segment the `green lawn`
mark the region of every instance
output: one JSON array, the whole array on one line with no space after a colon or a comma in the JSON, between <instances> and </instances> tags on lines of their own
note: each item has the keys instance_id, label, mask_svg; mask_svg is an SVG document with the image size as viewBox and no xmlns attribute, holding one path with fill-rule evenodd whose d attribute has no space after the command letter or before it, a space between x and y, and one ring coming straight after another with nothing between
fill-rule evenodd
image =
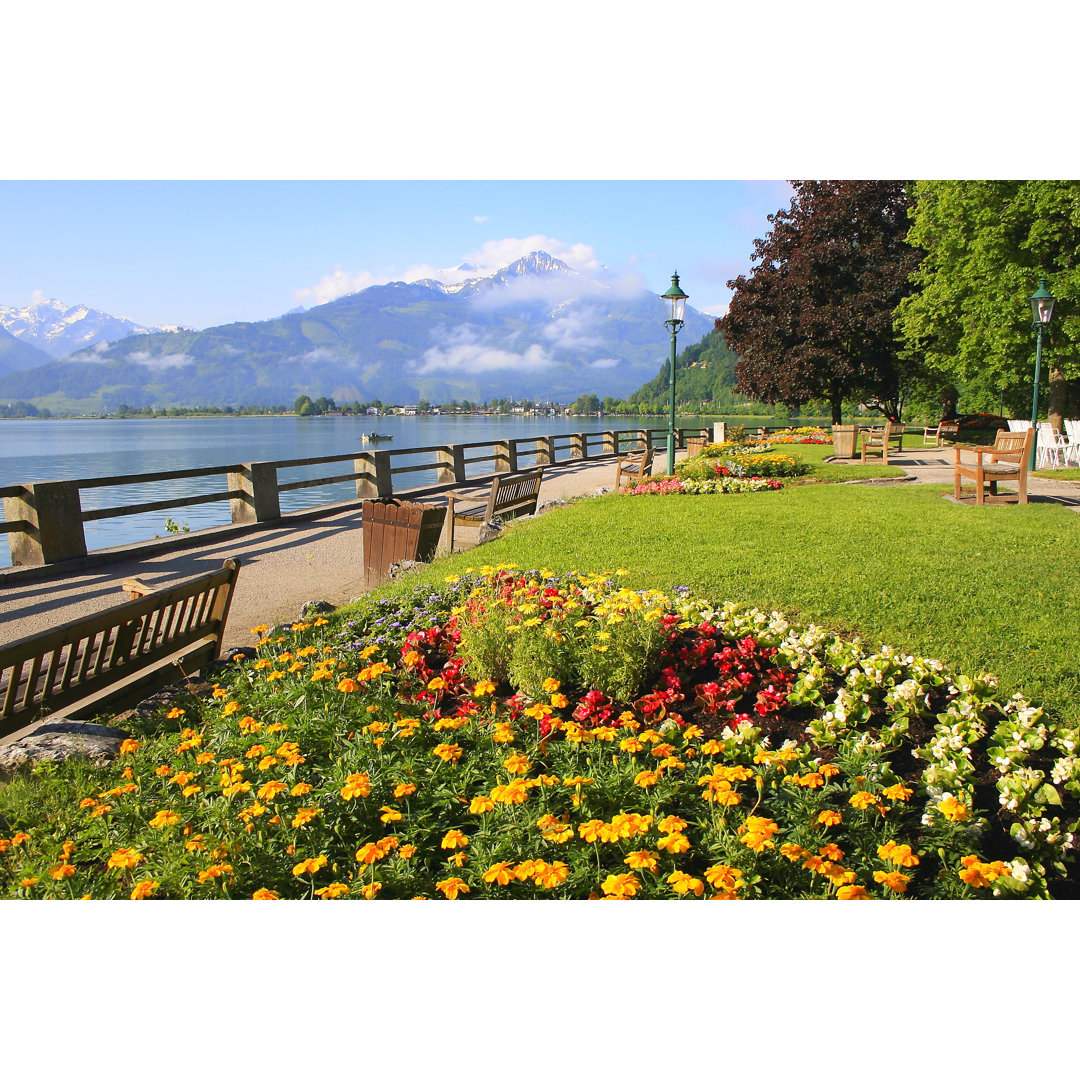
<instances>
[{"instance_id":1,"label":"green lawn","mask_svg":"<svg viewBox=\"0 0 1080 1080\"><path fill-rule=\"evenodd\" d=\"M1064 718L1080 719L1080 677L1077 653L1080 629L1074 582L1080 559L1080 518L1070 510L1047 504L975 506L958 505L943 499L944 485L869 486L812 484L766 493L721 496L608 496L586 500L513 527L502 539L473 552L460 553L418 572L432 582L470 566L503 562L551 570L630 571L629 584L662 589L685 585L708 598L744 602L859 635L872 645L888 644L945 661L961 672L995 671L1007 692L1021 691Z\"/></svg>"}]
</instances>

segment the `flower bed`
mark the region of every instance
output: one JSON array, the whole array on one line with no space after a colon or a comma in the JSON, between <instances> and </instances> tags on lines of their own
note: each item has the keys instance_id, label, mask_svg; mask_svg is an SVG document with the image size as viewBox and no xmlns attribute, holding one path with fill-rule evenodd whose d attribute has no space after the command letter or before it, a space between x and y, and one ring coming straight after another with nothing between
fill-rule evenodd
<instances>
[{"instance_id":1,"label":"flower bed","mask_svg":"<svg viewBox=\"0 0 1080 1080\"><path fill-rule=\"evenodd\" d=\"M625 495L719 494L728 494L767 490L780 490L783 486L782 481L754 476L743 478L726 475L719 475L709 479L701 479L664 476L650 479L641 479L631 483L621 492Z\"/></svg>"},{"instance_id":2,"label":"flower bed","mask_svg":"<svg viewBox=\"0 0 1080 1080\"><path fill-rule=\"evenodd\" d=\"M762 443L783 445L794 444L823 445L832 443L832 436L819 427L801 427L771 434L758 441Z\"/></svg>"},{"instance_id":3,"label":"flower bed","mask_svg":"<svg viewBox=\"0 0 1080 1080\"><path fill-rule=\"evenodd\" d=\"M876 653L817 627L798 628L777 614L621 587L613 578L499 567L379 602L345 627L320 619L260 645L258 659L237 665L208 698L189 698L126 743L117 762L60 776L66 808L51 817L24 815L0 841L0 874L7 896L355 898L698 898L1043 897L1068 871L1080 790L1079 733L1059 727L1024 699L999 700L992 676L970 678L888 648Z\"/></svg>"}]
</instances>

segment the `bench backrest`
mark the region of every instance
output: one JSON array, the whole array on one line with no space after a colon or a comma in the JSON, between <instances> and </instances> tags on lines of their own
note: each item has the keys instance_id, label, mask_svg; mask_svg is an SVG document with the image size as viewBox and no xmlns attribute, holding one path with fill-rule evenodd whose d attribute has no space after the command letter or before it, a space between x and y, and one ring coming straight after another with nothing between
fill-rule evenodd
<instances>
[{"instance_id":1,"label":"bench backrest","mask_svg":"<svg viewBox=\"0 0 1080 1080\"><path fill-rule=\"evenodd\" d=\"M501 475L494 478L485 513L485 521L490 521L496 518L510 518L535 513L543 472L542 468L532 472Z\"/></svg>"},{"instance_id":2,"label":"bench backrest","mask_svg":"<svg viewBox=\"0 0 1080 1080\"><path fill-rule=\"evenodd\" d=\"M1022 432L1016 432L1001 430L997 432L990 457L991 461L998 462L1003 459L1007 462L1016 462L1018 472L1026 472L1030 455L1031 446L1035 436L1035 429L1030 427Z\"/></svg>"},{"instance_id":3,"label":"bench backrest","mask_svg":"<svg viewBox=\"0 0 1080 1080\"><path fill-rule=\"evenodd\" d=\"M101 612L59 626L0 648L0 736L24 726L35 713L58 711L137 671L205 639L205 661L217 656L240 564L235 560L226 560L221 570L187 580Z\"/></svg>"}]
</instances>

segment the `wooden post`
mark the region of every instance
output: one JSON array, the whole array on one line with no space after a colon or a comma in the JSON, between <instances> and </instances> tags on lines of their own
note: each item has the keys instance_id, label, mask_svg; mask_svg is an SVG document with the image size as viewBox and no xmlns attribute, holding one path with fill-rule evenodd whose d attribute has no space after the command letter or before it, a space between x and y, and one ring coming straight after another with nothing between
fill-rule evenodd
<instances>
[{"instance_id":1,"label":"wooden post","mask_svg":"<svg viewBox=\"0 0 1080 1080\"><path fill-rule=\"evenodd\" d=\"M24 529L8 533L12 566L42 565L86 556L87 552L84 533L79 489L75 481L49 481L21 485L24 495L4 498L5 518L9 523L24 522Z\"/></svg>"},{"instance_id":2,"label":"wooden post","mask_svg":"<svg viewBox=\"0 0 1080 1080\"><path fill-rule=\"evenodd\" d=\"M537 440L539 449L536 461L537 465L552 465L555 461L554 437L550 436L546 436Z\"/></svg>"},{"instance_id":3,"label":"wooden post","mask_svg":"<svg viewBox=\"0 0 1080 1080\"><path fill-rule=\"evenodd\" d=\"M239 471L229 472L228 477L230 491L241 493L229 498L232 523L252 523L279 519L281 515L277 478L277 465L273 462L253 462L242 465Z\"/></svg>"},{"instance_id":4,"label":"wooden post","mask_svg":"<svg viewBox=\"0 0 1080 1080\"><path fill-rule=\"evenodd\" d=\"M372 453L365 452L358 455L353 461L353 469L356 474L355 487L355 494L358 499L372 499L378 497L373 457Z\"/></svg>"},{"instance_id":5,"label":"wooden post","mask_svg":"<svg viewBox=\"0 0 1080 1080\"><path fill-rule=\"evenodd\" d=\"M393 482L390 451L375 451L373 455L374 459L376 488L378 498L386 498L393 496Z\"/></svg>"},{"instance_id":6,"label":"wooden post","mask_svg":"<svg viewBox=\"0 0 1080 1080\"><path fill-rule=\"evenodd\" d=\"M504 440L493 443L496 455L495 468L495 473L517 472L517 440Z\"/></svg>"},{"instance_id":7,"label":"wooden post","mask_svg":"<svg viewBox=\"0 0 1080 1080\"><path fill-rule=\"evenodd\" d=\"M618 454L618 442L616 434L611 431L602 432L602 454Z\"/></svg>"},{"instance_id":8,"label":"wooden post","mask_svg":"<svg viewBox=\"0 0 1080 1080\"><path fill-rule=\"evenodd\" d=\"M466 479L465 471L464 448L456 443L448 446L438 448L436 455L438 466L438 484L464 484Z\"/></svg>"},{"instance_id":9,"label":"wooden post","mask_svg":"<svg viewBox=\"0 0 1080 1080\"><path fill-rule=\"evenodd\" d=\"M570 457L574 460L580 460L588 457L586 436L582 433L573 433L571 436L571 448Z\"/></svg>"}]
</instances>

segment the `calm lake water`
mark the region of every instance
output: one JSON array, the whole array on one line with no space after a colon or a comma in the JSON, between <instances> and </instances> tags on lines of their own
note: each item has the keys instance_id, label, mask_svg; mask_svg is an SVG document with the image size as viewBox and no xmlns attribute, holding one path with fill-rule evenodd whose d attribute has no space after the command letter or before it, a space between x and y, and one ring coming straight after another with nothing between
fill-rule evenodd
<instances>
[{"instance_id":1,"label":"calm lake water","mask_svg":"<svg viewBox=\"0 0 1080 1080\"><path fill-rule=\"evenodd\" d=\"M664 427L664 421L656 418L637 421L575 417L534 418L485 416L320 417L315 419L273 417L65 420L0 420L0 487L16 483L126 475L270 460L282 460L346 454L373 448L396 449L452 443L464 443L572 432ZM227 500L173 510L84 523L88 550L165 536L168 518L193 530L227 524L230 520ZM225 490L224 477L207 477L153 484L136 484L83 490L83 510ZM352 482L283 493L280 504L285 512L356 497ZM282 482L348 472L347 462L304 470L280 470ZM372 431L393 435L392 443L367 444L360 441L360 433ZM403 478L409 487L436 482L434 471ZM0 566L11 566L6 537L0 536ZM680 417L679 426L690 427L698 421Z\"/></svg>"}]
</instances>

